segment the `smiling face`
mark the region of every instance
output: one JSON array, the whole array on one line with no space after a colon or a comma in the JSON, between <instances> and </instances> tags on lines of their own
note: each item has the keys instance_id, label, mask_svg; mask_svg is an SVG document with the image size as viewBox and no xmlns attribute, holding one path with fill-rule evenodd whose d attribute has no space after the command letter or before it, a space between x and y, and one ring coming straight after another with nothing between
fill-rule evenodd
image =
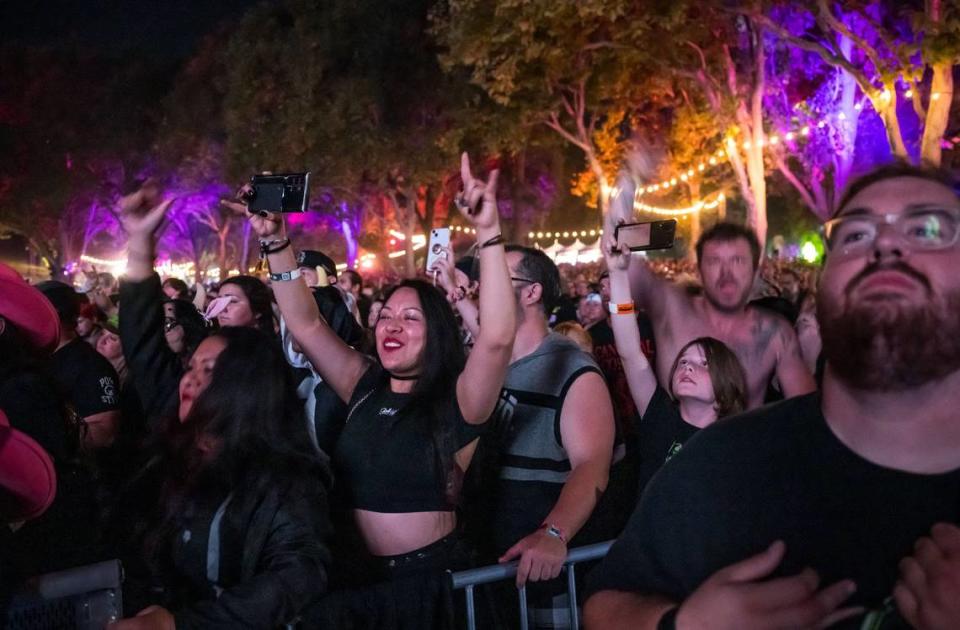
<instances>
[{"instance_id":1,"label":"smiling face","mask_svg":"<svg viewBox=\"0 0 960 630\"><path fill-rule=\"evenodd\" d=\"M181 378L179 389L179 407L178 416L181 423L186 419L195 400L207 387L210 383L217 358L226 347L226 343L221 337L212 336L200 343L190 360L186 371Z\"/></svg>"},{"instance_id":2,"label":"smiling face","mask_svg":"<svg viewBox=\"0 0 960 630\"><path fill-rule=\"evenodd\" d=\"M221 286L219 293L220 297L230 296L230 302L217 317L218 322L221 327L228 326L257 327L257 320L251 308L249 300L240 286L232 283L226 283Z\"/></svg>"},{"instance_id":3,"label":"smiling face","mask_svg":"<svg viewBox=\"0 0 960 630\"><path fill-rule=\"evenodd\" d=\"M740 310L748 301L755 273L750 245L744 237L731 240L712 240L704 243L699 268L705 297L717 309L730 312Z\"/></svg>"},{"instance_id":4,"label":"smiling face","mask_svg":"<svg viewBox=\"0 0 960 630\"><path fill-rule=\"evenodd\" d=\"M960 295L960 249L956 243L940 249L925 250L910 244L908 234L891 225L881 222L871 242L860 242L866 232L842 233L844 240L833 245L826 259L818 296L818 316L824 341L824 353L833 371L850 384L866 389L898 389L925 383L960 369ZM960 213L960 203L953 191L943 184L916 177L894 177L871 184L852 197L838 216L899 217L934 208Z\"/></svg>"},{"instance_id":5,"label":"smiling face","mask_svg":"<svg viewBox=\"0 0 960 630\"><path fill-rule=\"evenodd\" d=\"M426 338L426 322L421 303L415 290L409 287L401 287L395 291L381 309L375 332L378 355L384 368L390 373L400 376L409 376L419 374L420 370L419 365Z\"/></svg>"},{"instance_id":6,"label":"smiling face","mask_svg":"<svg viewBox=\"0 0 960 630\"><path fill-rule=\"evenodd\" d=\"M716 399L712 379L708 367L708 363L703 348L698 344L694 344L687 347L680 356L677 362L676 367L671 377L672 391L677 400L685 399L694 400L708 404L714 404Z\"/></svg>"}]
</instances>

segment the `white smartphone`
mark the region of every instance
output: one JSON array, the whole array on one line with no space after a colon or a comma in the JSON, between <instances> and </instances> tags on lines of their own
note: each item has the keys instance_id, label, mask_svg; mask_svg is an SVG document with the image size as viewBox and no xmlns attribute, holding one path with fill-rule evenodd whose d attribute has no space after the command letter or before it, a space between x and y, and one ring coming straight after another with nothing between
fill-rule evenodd
<instances>
[{"instance_id":1,"label":"white smartphone","mask_svg":"<svg viewBox=\"0 0 960 630\"><path fill-rule=\"evenodd\" d=\"M426 270L428 274L436 261L449 249L450 241L450 228L435 228L431 230L427 246L428 246L426 264Z\"/></svg>"}]
</instances>

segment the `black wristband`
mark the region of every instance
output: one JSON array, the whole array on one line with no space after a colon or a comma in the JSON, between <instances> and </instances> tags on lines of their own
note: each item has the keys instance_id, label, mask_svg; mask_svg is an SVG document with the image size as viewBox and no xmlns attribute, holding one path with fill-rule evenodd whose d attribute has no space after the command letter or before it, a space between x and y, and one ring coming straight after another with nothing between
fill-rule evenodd
<instances>
[{"instance_id":1,"label":"black wristband","mask_svg":"<svg viewBox=\"0 0 960 630\"><path fill-rule=\"evenodd\" d=\"M665 612L660 618L657 625L657 630L676 630L676 619L679 606L674 606Z\"/></svg>"},{"instance_id":2,"label":"black wristband","mask_svg":"<svg viewBox=\"0 0 960 630\"><path fill-rule=\"evenodd\" d=\"M489 239L479 246L479 249L481 249L493 246L500 245L504 243L504 239L501 233Z\"/></svg>"},{"instance_id":3,"label":"black wristband","mask_svg":"<svg viewBox=\"0 0 960 630\"><path fill-rule=\"evenodd\" d=\"M266 255L278 253L290 247L291 243L290 239L285 239L281 240L277 240L269 242L260 242L260 248L261 258L266 257ZM272 245L276 245L276 247L271 248Z\"/></svg>"}]
</instances>

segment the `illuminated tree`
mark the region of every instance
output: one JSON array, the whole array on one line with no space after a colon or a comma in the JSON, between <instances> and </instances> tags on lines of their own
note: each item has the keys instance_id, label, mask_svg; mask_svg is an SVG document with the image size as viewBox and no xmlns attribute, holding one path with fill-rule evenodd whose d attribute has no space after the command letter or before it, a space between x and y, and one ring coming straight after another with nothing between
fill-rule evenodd
<instances>
[{"instance_id":1,"label":"illuminated tree","mask_svg":"<svg viewBox=\"0 0 960 630\"><path fill-rule=\"evenodd\" d=\"M851 77L883 123L891 152L901 158L917 157L932 164L940 164L942 138L948 124L953 97L953 69L960 59L960 7L947 0L903 1L895 0L861 0L840 3L823 0L812 2L791 1L782 3L790 10L764 15L754 11L752 18L765 29L794 46L816 54L827 64L843 71ZM908 131L906 121L908 116L916 116L922 131L916 139ZM901 96L912 106L903 108ZM908 86L903 95L898 88L902 85Z\"/></svg>"},{"instance_id":2,"label":"illuminated tree","mask_svg":"<svg viewBox=\"0 0 960 630\"><path fill-rule=\"evenodd\" d=\"M640 44L651 35L649 18L643 8L624 0L589 0L574 2L496 0L491 2L472 0L449 0L438 6L434 14L433 33L445 49L441 57L446 68L466 67L470 70L472 82L479 86L496 102L527 125L542 125L582 152L585 163L597 185L600 207L605 209L611 182L610 168L605 168L603 138L613 120L606 115L625 102L642 100L634 77L641 66L650 61L649 50Z\"/></svg>"}]
</instances>

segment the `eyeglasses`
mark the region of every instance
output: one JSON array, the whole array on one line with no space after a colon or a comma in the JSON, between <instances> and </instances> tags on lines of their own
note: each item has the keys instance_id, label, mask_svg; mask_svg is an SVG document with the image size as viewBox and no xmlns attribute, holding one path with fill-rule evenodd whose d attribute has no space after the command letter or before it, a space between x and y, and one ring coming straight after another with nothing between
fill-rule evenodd
<instances>
[{"instance_id":1,"label":"eyeglasses","mask_svg":"<svg viewBox=\"0 0 960 630\"><path fill-rule=\"evenodd\" d=\"M167 317L164 320L164 328L165 332L169 332L180 324L175 318Z\"/></svg>"},{"instance_id":2,"label":"eyeglasses","mask_svg":"<svg viewBox=\"0 0 960 630\"><path fill-rule=\"evenodd\" d=\"M960 208L927 208L900 214L887 214L883 215L859 214L842 216L825 222L824 231L829 252L834 255L851 256L866 253L873 245L883 224L891 225L899 236L914 250L930 251L948 248L955 244L960 233Z\"/></svg>"},{"instance_id":3,"label":"eyeglasses","mask_svg":"<svg viewBox=\"0 0 960 630\"><path fill-rule=\"evenodd\" d=\"M538 283L535 281L530 279L514 277L509 278L513 281L514 281L533 284L534 283Z\"/></svg>"}]
</instances>

